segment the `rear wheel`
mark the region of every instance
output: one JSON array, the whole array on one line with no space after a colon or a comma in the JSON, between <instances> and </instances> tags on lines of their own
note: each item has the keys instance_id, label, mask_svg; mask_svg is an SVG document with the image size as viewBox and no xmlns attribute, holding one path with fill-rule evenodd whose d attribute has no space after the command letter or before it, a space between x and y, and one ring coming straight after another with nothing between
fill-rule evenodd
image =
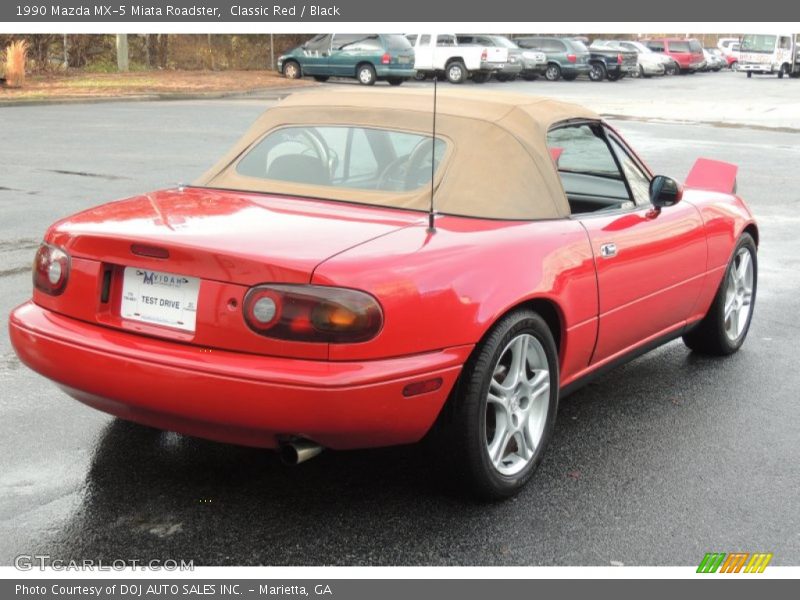
<instances>
[{"instance_id":1,"label":"rear wheel","mask_svg":"<svg viewBox=\"0 0 800 600\"><path fill-rule=\"evenodd\" d=\"M302 77L302 73L301 68L298 62L291 60L284 63L282 71L283 75L288 79L298 79Z\"/></svg>"},{"instance_id":2,"label":"rear wheel","mask_svg":"<svg viewBox=\"0 0 800 600\"><path fill-rule=\"evenodd\" d=\"M312 77L319 82L325 82L329 80L329 76L316 75Z\"/></svg>"},{"instance_id":3,"label":"rear wheel","mask_svg":"<svg viewBox=\"0 0 800 600\"><path fill-rule=\"evenodd\" d=\"M631 72L631 76L634 78L644 78L645 76L643 67L640 64L637 69L635 71Z\"/></svg>"},{"instance_id":4,"label":"rear wheel","mask_svg":"<svg viewBox=\"0 0 800 600\"><path fill-rule=\"evenodd\" d=\"M592 63L588 74L590 81L601 81L607 78L607 72L605 66L601 63Z\"/></svg>"},{"instance_id":5,"label":"rear wheel","mask_svg":"<svg viewBox=\"0 0 800 600\"><path fill-rule=\"evenodd\" d=\"M719 356L732 354L740 348L746 338L752 318L757 288L757 255L755 242L749 234L744 233L740 238L711 307L702 321L693 329L682 337L688 347L697 352Z\"/></svg>"},{"instance_id":6,"label":"rear wheel","mask_svg":"<svg viewBox=\"0 0 800 600\"><path fill-rule=\"evenodd\" d=\"M553 429L558 400L558 371L557 352L551 331L539 314L528 310L520 310L500 320L476 350L462 374L454 401L454 417L450 432L452 456L475 492L482 497L496 499L510 496L519 491L530 478L540 462Z\"/></svg>"},{"instance_id":7,"label":"rear wheel","mask_svg":"<svg viewBox=\"0 0 800 600\"><path fill-rule=\"evenodd\" d=\"M421 71L417 71L414 76L415 81L423 81L427 79L428 75L426 72Z\"/></svg>"},{"instance_id":8,"label":"rear wheel","mask_svg":"<svg viewBox=\"0 0 800 600\"><path fill-rule=\"evenodd\" d=\"M747 74L747 78L752 78L753 73L751 72L753 71L748 71Z\"/></svg>"},{"instance_id":9,"label":"rear wheel","mask_svg":"<svg viewBox=\"0 0 800 600\"><path fill-rule=\"evenodd\" d=\"M473 82L479 84L485 83L491 78L491 73L485 72L475 72L472 76Z\"/></svg>"},{"instance_id":10,"label":"rear wheel","mask_svg":"<svg viewBox=\"0 0 800 600\"><path fill-rule=\"evenodd\" d=\"M356 77L361 84L370 86L375 84L376 79L376 75L374 67L370 63L365 63L358 66L356 72Z\"/></svg>"},{"instance_id":11,"label":"rear wheel","mask_svg":"<svg viewBox=\"0 0 800 600\"><path fill-rule=\"evenodd\" d=\"M550 63L547 67L545 74L545 78L549 81L558 81L561 77L561 69L559 65L555 63Z\"/></svg>"},{"instance_id":12,"label":"rear wheel","mask_svg":"<svg viewBox=\"0 0 800 600\"><path fill-rule=\"evenodd\" d=\"M532 73L523 73L521 76L522 79L526 81L533 81L537 79L538 79L538 74Z\"/></svg>"},{"instance_id":13,"label":"rear wheel","mask_svg":"<svg viewBox=\"0 0 800 600\"><path fill-rule=\"evenodd\" d=\"M399 86L404 82L404 78L400 78L390 77L392 78L387 78L389 85L394 86Z\"/></svg>"},{"instance_id":14,"label":"rear wheel","mask_svg":"<svg viewBox=\"0 0 800 600\"><path fill-rule=\"evenodd\" d=\"M671 75L673 76L679 74L680 70L679 66L675 63L673 62L668 64L665 68L665 74L667 75Z\"/></svg>"},{"instance_id":15,"label":"rear wheel","mask_svg":"<svg viewBox=\"0 0 800 600\"><path fill-rule=\"evenodd\" d=\"M453 84L460 84L464 82L467 77L467 71L463 62L456 60L447 65L445 73L447 81Z\"/></svg>"}]
</instances>

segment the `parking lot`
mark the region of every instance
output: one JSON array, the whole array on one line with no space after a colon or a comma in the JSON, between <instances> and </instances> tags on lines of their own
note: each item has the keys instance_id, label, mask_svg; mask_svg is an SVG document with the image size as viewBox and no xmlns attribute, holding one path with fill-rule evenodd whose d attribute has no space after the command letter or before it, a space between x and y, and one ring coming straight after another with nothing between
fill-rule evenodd
<instances>
[{"instance_id":1,"label":"parking lot","mask_svg":"<svg viewBox=\"0 0 800 600\"><path fill-rule=\"evenodd\" d=\"M707 551L773 552L773 565L800 564L800 456L797 394L800 384L795 341L800 300L800 169L800 81L723 72L641 80L464 84L464 88L550 95L584 104L607 115L656 172L683 179L698 155L739 164L739 191L754 211L761 227L759 296L749 337L741 352L725 360L694 356L678 340L611 373L562 401L550 450L530 485L517 497L499 504L478 504L461 497L457 483L439 470L426 445L354 452L328 452L296 468L283 467L272 453L178 436L122 422L77 403L19 363L4 331L0 344L0 562L8 566L18 554L46 554L59 559L184 559L199 565L611 565L696 565ZM193 179L220 156L275 98L255 96L214 100L47 105L0 108L4 142L0 147L0 315L30 296L30 262L46 227L58 218L99 203ZM332 89L357 83L326 83ZM432 88L431 82L406 84Z\"/></svg>"}]
</instances>

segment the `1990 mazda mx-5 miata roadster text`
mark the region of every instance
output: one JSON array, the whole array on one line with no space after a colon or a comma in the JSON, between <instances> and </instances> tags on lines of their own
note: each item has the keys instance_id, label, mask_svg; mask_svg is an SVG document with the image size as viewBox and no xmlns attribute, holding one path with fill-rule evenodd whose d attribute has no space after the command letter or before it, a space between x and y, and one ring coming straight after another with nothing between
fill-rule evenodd
<instances>
[{"instance_id":1,"label":"1990 mazda mx-5 miata roadster text","mask_svg":"<svg viewBox=\"0 0 800 600\"><path fill-rule=\"evenodd\" d=\"M227 155L193 185L151 193L87 210L51 225L35 258L33 299L10 314L10 336L20 360L82 402L122 418L165 429L227 442L280 449L287 460L299 461L323 448L347 449L417 442L432 429L477 492L490 498L511 495L531 477L552 432L559 397L602 370L679 336L695 351L723 355L737 351L747 334L756 295L758 230L750 211L735 193L736 166L699 158L684 184L653 174L613 128L582 107L529 96L452 92L439 93L434 135L430 91L370 90L296 94L266 112Z\"/></svg>"}]
</instances>

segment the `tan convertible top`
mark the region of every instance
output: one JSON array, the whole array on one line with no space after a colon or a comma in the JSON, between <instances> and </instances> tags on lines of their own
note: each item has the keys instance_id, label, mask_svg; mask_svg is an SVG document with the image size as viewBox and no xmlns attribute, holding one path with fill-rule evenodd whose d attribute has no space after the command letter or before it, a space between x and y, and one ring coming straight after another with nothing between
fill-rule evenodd
<instances>
[{"instance_id":1,"label":"tan convertible top","mask_svg":"<svg viewBox=\"0 0 800 600\"><path fill-rule=\"evenodd\" d=\"M546 145L546 133L553 124L570 119L600 119L595 113L576 105L527 95L467 90L439 90L437 105L437 136L448 141L448 149L435 177L435 209L441 213L476 217L525 220L566 217L570 211L561 183ZM377 205L427 210L430 202L429 186L409 192L393 192L315 185L249 177L237 172L236 165L245 151L274 129L292 125L351 125L392 129L431 135L433 92L432 88L409 90L385 89L325 90L295 93L265 112L225 156L194 183L198 186L305 196Z\"/></svg>"}]
</instances>

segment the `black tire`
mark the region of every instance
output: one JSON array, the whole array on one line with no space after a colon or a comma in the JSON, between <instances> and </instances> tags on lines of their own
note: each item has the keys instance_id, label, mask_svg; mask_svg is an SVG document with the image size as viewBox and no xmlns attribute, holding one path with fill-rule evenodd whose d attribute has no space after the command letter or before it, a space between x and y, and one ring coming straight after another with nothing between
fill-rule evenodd
<instances>
[{"instance_id":1,"label":"black tire","mask_svg":"<svg viewBox=\"0 0 800 600\"><path fill-rule=\"evenodd\" d=\"M537 79L538 79L539 75L534 73L525 73L521 75L521 78L526 81L533 81Z\"/></svg>"},{"instance_id":2,"label":"black tire","mask_svg":"<svg viewBox=\"0 0 800 600\"><path fill-rule=\"evenodd\" d=\"M607 71L605 67L602 63L591 63L588 75L590 80L595 82L602 81L608 77Z\"/></svg>"},{"instance_id":3,"label":"black tire","mask_svg":"<svg viewBox=\"0 0 800 600\"><path fill-rule=\"evenodd\" d=\"M374 67L368 63L363 63L356 68L356 78L360 84L370 86L374 85L376 81L376 75Z\"/></svg>"},{"instance_id":4,"label":"black tire","mask_svg":"<svg viewBox=\"0 0 800 600\"><path fill-rule=\"evenodd\" d=\"M738 71L739 70L739 66L738 61L734 61L729 65L730 70L734 71Z\"/></svg>"},{"instance_id":5,"label":"black tire","mask_svg":"<svg viewBox=\"0 0 800 600\"><path fill-rule=\"evenodd\" d=\"M477 84L482 84L488 82L492 74L488 72L474 72L471 77L473 82Z\"/></svg>"},{"instance_id":6,"label":"black tire","mask_svg":"<svg viewBox=\"0 0 800 600\"><path fill-rule=\"evenodd\" d=\"M578 75L577 73L564 73L566 74L562 74L562 78L566 81L574 81L577 79Z\"/></svg>"},{"instance_id":7,"label":"black tire","mask_svg":"<svg viewBox=\"0 0 800 600\"><path fill-rule=\"evenodd\" d=\"M789 65L785 64L782 64L777 74L779 79L782 79L785 75L789 73Z\"/></svg>"},{"instance_id":8,"label":"black tire","mask_svg":"<svg viewBox=\"0 0 800 600\"><path fill-rule=\"evenodd\" d=\"M607 79L610 81L614 82L624 78L625 74L620 72L620 73L611 74L611 73L607 74Z\"/></svg>"},{"instance_id":9,"label":"black tire","mask_svg":"<svg viewBox=\"0 0 800 600\"><path fill-rule=\"evenodd\" d=\"M445 76L448 81L453 84L461 84L467 79L468 73L466 68L463 62L459 60L454 60L447 65L445 69Z\"/></svg>"},{"instance_id":10,"label":"black tire","mask_svg":"<svg viewBox=\"0 0 800 600\"><path fill-rule=\"evenodd\" d=\"M545 78L549 81L557 81L561 79L562 73L561 69L559 65L555 63L549 63L544 74Z\"/></svg>"},{"instance_id":11,"label":"black tire","mask_svg":"<svg viewBox=\"0 0 800 600\"><path fill-rule=\"evenodd\" d=\"M429 75L425 72L421 71L417 71L414 76L415 81L423 81L427 79Z\"/></svg>"},{"instance_id":12,"label":"black tire","mask_svg":"<svg viewBox=\"0 0 800 600\"><path fill-rule=\"evenodd\" d=\"M668 64L665 68L665 74L668 75L672 76L677 75L680 73L680 69L678 65L673 62Z\"/></svg>"},{"instance_id":13,"label":"black tire","mask_svg":"<svg viewBox=\"0 0 800 600\"><path fill-rule=\"evenodd\" d=\"M631 77L634 78L642 78L646 77L642 65L638 65L637 69L633 72L631 73Z\"/></svg>"},{"instance_id":14,"label":"black tire","mask_svg":"<svg viewBox=\"0 0 800 600\"><path fill-rule=\"evenodd\" d=\"M388 82L390 86L400 86L405 80L404 78L396 77L390 77L392 78L387 78L387 82Z\"/></svg>"},{"instance_id":15,"label":"black tire","mask_svg":"<svg viewBox=\"0 0 800 600\"><path fill-rule=\"evenodd\" d=\"M754 311L757 291L758 272L757 249L754 241L750 234L743 233L735 248L716 295L707 314L697 326L683 336L684 343L695 352L718 356L730 355L739 349L747 336ZM740 251L746 248L750 255L753 278L748 317L745 323L736 339L731 339L725 330L725 306L728 296L727 291L732 271L740 265Z\"/></svg>"},{"instance_id":16,"label":"black tire","mask_svg":"<svg viewBox=\"0 0 800 600\"><path fill-rule=\"evenodd\" d=\"M452 399L452 419L444 433L449 441L448 447L455 467L463 476L463 480L478 497L485 499L499 499L508 497L520 491L533 474L541 460L552 433L558 404L559 383L557 350L551 331L542 317L532 310L520 310L506 316L496 324L476 349L464 369ZM548 363L549 377L549 390L538 406L547 410L542 427L538 445L519 471L512 474L502 474L489 457L490 418L487 409L490 384L497 373L510 341L523 335L530 335L539 343ZM519 451L516 439L509 437L505 445L499 444L501 452L513 448ZM532 406L532 400L528 399L528 406ZM516 405L521 406L522 400Z\"/></svg>"},{"instance_id":17,"label":"black tire","mask_svg":"<svg viewBox=\"0 0 800 600\"><path fill-rule=\"evenodd\" d=\"M291 60L287 60L283 65L282 70L282 74L288 79L300 79L302 76L302 69L300 65L297 61Z\"/></svg>"},{"instance_id":18,"label":"black tire","mask_svg":"<svg viewBox=\"0 0 800 600\"><path fill-rule=\"evenodd\" d=\"M495 79L499 82L507 82L512 80L513 76L507 74L497 73L499 74L495 74Z\"/></svg>"},{"instance_id":19,"label":"black tire","mask_svg":"<svg viewBox=\"0 0 800 600\"><path fill-rule=\"evenodd\" d=\"M329 80L329 76L316 75L312 77L318 82L325 82Z\"/></svg>"},{"instance_id":20,"label":"black tire","mask_svg":"<svg viewBox=\"0 0 800 600\"><path fill-rule=\"evenodd\" d=\"M752 78L753 72L751 71L747 71L747 78Z\"/></svg>"}]
</instances>

